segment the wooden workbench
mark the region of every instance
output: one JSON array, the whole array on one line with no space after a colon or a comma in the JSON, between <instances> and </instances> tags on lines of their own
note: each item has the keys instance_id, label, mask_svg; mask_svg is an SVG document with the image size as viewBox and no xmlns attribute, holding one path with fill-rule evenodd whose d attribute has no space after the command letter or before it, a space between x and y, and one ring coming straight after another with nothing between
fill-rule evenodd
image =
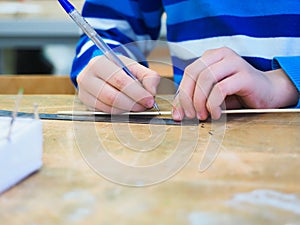
<instances>
[{"instance_id":1,"label":"wooden workbench","mask_svg":"<svg viewBox=\"0 0 300 225\"><path fill-rule=\"evenodd\" d=\"M187 165L174 176L160 183L144 187L132 187L116 184L104 178L88 165L77 144L73 121L55 121L43 120L44 143L43 164L42 169L0 196L0 224L98 224L189 224L194 225L205 224L299 224L300 218L300 113L282 114L231 115L226 118L224 137L213 139L217 131L212 128L212 121L200 122L197 128L199 132L196 149ZM70 95L33 96L25 95L19 111L31 112L33 103L38 103L40 112L54 113L60 110L72 110L74 97ZM101 140L107 144L117 154L119 140L114 135L114 130L111 123L96 123L95 127ZM216 141L220 143L220 151L216 159L209 168L202 172L198 170L201 159L210 141ZM166 135L166 144L154 157L158 157L168 152L168 145L179 140L178 132L181 126L170 126L166 130L174 135ZM15 96L3 95L0 98L0 109L11 110L14 106ZM147 125L129 124L133 133L138 131L138 135L146 134ZM170 107L158 98L158 103L162 109ZM131 162L130 154L120 158Z\"/></svg>"}]
</instances>

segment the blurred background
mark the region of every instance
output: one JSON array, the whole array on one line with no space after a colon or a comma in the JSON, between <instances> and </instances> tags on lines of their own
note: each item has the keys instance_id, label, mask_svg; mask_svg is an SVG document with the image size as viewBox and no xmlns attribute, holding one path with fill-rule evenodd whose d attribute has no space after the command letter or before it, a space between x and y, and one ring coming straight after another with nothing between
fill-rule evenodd
<instances>
[{"instance_id":1,"label":"blurred background","mask_svg":"<svg viewBox=\"0 0 300 225\"><path fill-rule=\"evenodd\" d=\"M76 43L80 34L79 30L71 19L66 14L62 9L56 0L0 0L0 74L49 74L64 75L69 73ZM83 4L83 0L72 0L72 2L80 11Z\"/></svg>"},{"instance_id":2,"label":"blurred background","mask_svg":"<svg viewBox=\"0 0 300 225\"><path fill-rule=\"evenodd\" d=\"M74 93L74 88L69 79L69 75L75 51L76 44L80 35L80 30L64 11L57 0L0 0L0 76L1 80L0 85L0 93L16 93L16 90L21 87L26 87L27 93L58 93L58 84L62 83L62 93ZM172 68L167 45L164 43L158 45L148 58L151 62L150 67L169 80L161 81L161 87L159 87L159 93L174 93L174 87L173 83L167 85L172 78ZM80 12L84 3L84 0L71 0L72 3ZM59 79L45 79L45 75L60 76ZM161 39L165 40L165 26L162 26ZM165 16L161 21L165 24Z\"/></svg>"}]
</instances>

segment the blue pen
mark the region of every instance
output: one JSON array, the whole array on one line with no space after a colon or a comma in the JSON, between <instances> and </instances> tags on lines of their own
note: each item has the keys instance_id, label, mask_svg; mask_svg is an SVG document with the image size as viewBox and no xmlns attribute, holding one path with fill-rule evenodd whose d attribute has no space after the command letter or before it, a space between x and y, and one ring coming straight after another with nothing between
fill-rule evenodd
<instances>
[{"instance_id":1,"label":"blue pen","mask_svg":"<svg viewBox=\"0 0 300 225\"><path fill-rule=\"evenodd\" d=\"M113 62L119 67L128 75L133 79L139 82L138 80L130 71L126 66L113 51L103 40L100 36L82 16L68 0L58 0L64 9L74 21L82 30L94 43L103 53L109 60ZM155 101L153 106L159 113L159 110L158 106Z\"/></svg>"}]
</instances>

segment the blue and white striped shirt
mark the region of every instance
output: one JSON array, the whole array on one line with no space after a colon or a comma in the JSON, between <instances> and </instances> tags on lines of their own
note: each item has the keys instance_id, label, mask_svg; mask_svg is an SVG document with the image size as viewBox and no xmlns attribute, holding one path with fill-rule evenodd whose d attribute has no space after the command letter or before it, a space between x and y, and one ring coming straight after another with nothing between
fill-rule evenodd
<instances>
[{"instance_id":1,"label":"blue and white striped shirt","mask_svg":"<svg viewBox=\"0 0 300 225\"><path fill-rule=\"evenodd\" d=\"M234 50L257 69L265 71L280 67L286 71L296 86L300 91L300 0L265 0L251 1L229 0L145 0L86 0L82 14L112 48L119 46L118 51L142 63L146 62L146 57L153 47L153 40L157 40L160 34L162 13L166 12L166 21L167 39L174 68L174 80L178 85L181 81L183 69L190 63L203 54L205 50L226 46ZM87 64L91 58L101 54L100 50L96 48L86 35L82 35L78 44L71 74L72 80L76 86L76 77Z\"/></svg>"}]
</instances>

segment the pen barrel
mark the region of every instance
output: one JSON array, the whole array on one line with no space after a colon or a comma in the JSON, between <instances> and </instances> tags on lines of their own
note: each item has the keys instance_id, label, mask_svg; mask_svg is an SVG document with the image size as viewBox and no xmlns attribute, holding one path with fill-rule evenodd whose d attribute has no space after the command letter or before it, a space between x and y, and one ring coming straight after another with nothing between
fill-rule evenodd
<instances>
[{"instance_id":1,"label":"pen barrel","mask_svg":"<svg viewBox=\"0 0 300 225\"><path fill-rule=\"evenodd\" d=\"M82 30L94 43L103 53L105 57L106 57L117 66L123 70L128 76L130 76L133 80L138 81L139 84L142 85L138 80L126 66L121 60L104 41L100 36L94 29L82 16L67 0L58 0L69 15L73 20ZM154 107L159 111L159 109L156 103L154 103Z\"/></svg>"},{"instance_id":2,"label":"pen barrel","mask_svg":"<svg viewBox=\"0 0 300 225\"><path fill-rule=\"evenodd\" d=\"M102 38L96 36L99 36L95 30L91 26L80 14L76 9L69 13L70 16L82 30L97 46L97 47L105 53L110 51L110 49L107 45L102 39Z\"/></svg>"}]
</instances>

